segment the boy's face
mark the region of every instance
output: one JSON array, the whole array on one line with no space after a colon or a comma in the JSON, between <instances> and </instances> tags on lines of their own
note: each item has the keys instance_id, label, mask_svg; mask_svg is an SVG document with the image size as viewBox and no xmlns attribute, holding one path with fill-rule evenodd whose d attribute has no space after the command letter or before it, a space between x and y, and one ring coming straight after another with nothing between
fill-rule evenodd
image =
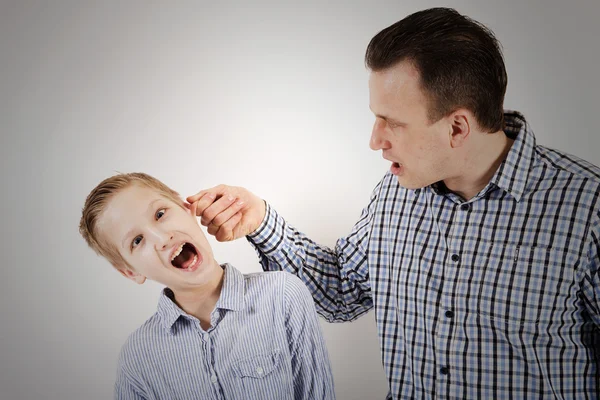
<instances>
[{"instance_id":1,"label":"boy's face","mask_svg":"<svg viewBox=\"0 0 600 400\"><path fill-rule=\"evenodd\" d=\"M123 275L139 283L143 283L147 278L165 285L175 291L201 286L211 280L222 267L214 260L212 250L195 217L189 209L168 199L156 190L134 184L117 193L112 197L98 222L99 234L115 246L134 271L128 270L121 266L116 266Z\"/></svg>"}]
</instances>

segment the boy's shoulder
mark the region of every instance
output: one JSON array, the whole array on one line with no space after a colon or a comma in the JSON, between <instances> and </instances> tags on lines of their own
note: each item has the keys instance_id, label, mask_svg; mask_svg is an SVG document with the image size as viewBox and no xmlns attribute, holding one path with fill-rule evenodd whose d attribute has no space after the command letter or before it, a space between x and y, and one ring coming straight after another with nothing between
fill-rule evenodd
<instances>
[{"instance_id":1,"label":"boy's shoulder","mask_svg":"<svg viewBox=\"0 0 600 400\"><path fill-rule=\"evenodd\" d=\"M246 274L244 276L246 284L246 288L258 289L263 294L269 291L274 294L283 297L288 305L292 302L313 303L312 297L305 283L296 275L286 271L263 271L259 272Z\"/></svg>"},{"instance_id":2,"label":"boy's shoulder","mask_svg":"<svg viewBox=\"0 0 600 400\"><path fill-rule=\"evenodd\" d=\"M289 302L295 302L304 298L310 299L312 303L312 298L304 282L298 276L286 271L262 271L258 272L246 273L242 274L244 282L244 296L247 301L253 304L264 304L276 302L290 306Z\"/></svg>"},{"instance_id":3,"label":"boy's shoulder","mask_svg":"<svg viewBox=\"0 0 600 400\"><path fill-rule=\"evenodd\" d=\"M139 360L149 358L156 350L160 348L161 338L169 334L161 321L160 316L155 312L151 317L146 320L142 325L129 334L120 351L119 362L123 365L131 365L137 363Z\"/></svg>"},{"instance_id":4,"label":"boy's shoulder","mask_svg":"<svg viewBox=\"0 0 600 400\"><path fill-rule=\"evenodd\" d=\"M295 275L286 271L263 271L259 272L256 272L244 274L244 280L247 287L251 286L255 286L275 288L284 288L287 292L291 289L306 289L307 291L305 284Z\"/></svg>"}]
</instances>

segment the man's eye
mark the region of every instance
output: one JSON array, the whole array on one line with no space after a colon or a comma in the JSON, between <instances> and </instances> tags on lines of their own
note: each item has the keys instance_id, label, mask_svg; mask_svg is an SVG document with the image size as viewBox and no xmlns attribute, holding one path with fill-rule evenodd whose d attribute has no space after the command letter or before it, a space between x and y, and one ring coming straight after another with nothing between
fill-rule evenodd
<instances>
[{"instance_id":1,"label":"man's eye","mask_svg":"<svg viewBox=\"0 0 600 400\"><path fill-rule=\"evenodd\" d=\"M142 239L142 235L135 237L132 242L132 248L133 248L137 247L140 243Z\"/></svg>"},{"instance_id":2,"label":"man's eye","mask_svg":"<svg viewBox=\"0 0 600 400\"><path fill-rule=\"evenodd\" d=\"M157 211L155 216L157 220L159 219L165 214L166 210L167 209L161 209Z\"/></svg>"}]
</instances>

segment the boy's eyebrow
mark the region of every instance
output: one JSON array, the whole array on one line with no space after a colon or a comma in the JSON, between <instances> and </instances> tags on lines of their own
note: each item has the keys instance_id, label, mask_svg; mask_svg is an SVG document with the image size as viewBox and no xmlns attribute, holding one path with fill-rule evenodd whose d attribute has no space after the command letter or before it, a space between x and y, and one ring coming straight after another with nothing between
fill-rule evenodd
<instances>
[{"instance_id":1,"label":"boy's eyebrow","mask_svg":"<svg viewBox=\"0 0 600 400\"><path fill-rule=\"evenodd\" d=\"M135 230L135 228L131 228L125 235L121 245L123 248L127 248L125 244L125 243L130 236L132 235ZM150 212L152 210L154 203L155 203L159 201L163 199L158 198L149 203L146 213Z\"/></svg>"}]
</instances>

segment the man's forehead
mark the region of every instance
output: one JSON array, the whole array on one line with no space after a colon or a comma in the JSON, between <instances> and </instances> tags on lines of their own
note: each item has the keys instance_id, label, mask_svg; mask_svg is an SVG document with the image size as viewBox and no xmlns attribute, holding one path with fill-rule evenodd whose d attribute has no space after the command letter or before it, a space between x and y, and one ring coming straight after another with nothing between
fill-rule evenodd
<instances>
[{"instance_id":1,"label":"man's forehead","mask_svg":"<svg viewBox=\"0 0 600 400\"><path fill-rule=\"evenodd\" d=\"M419 85L419 74L417 69L410 63L403 62L381 71L371 71L369 81L372 89L382 89L386 92L395 92L401 88L417 88Z\"/></svg>"}]
</instances>

